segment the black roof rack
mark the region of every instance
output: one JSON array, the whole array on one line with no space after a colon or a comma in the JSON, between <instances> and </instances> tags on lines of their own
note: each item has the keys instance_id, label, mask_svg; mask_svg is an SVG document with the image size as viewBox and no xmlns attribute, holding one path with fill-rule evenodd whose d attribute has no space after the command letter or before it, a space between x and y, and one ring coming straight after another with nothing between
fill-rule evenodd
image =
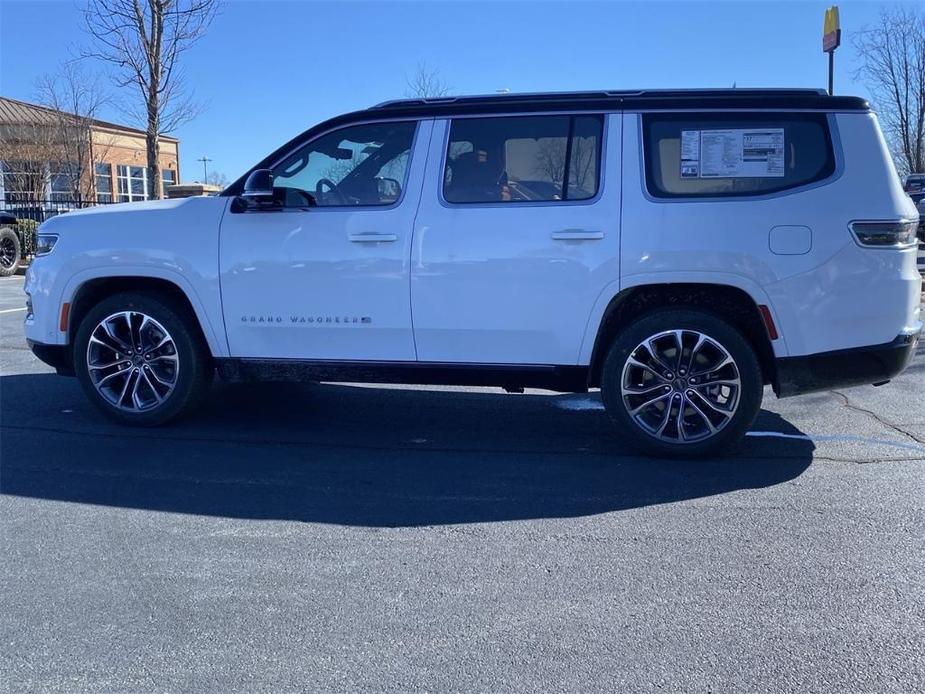
<instances>
[{"instance_id":1,"label":"black roof rack","mask_svg":"<svg viewBox=\"0 0 925 694\"><path fill-rule=\"evenodd\" d=\"M750 109L771 109L845 111L869 110L869 105L863 98L848 96L830 96L822 89L772 88L768 89L746 88L716 89L607 90L597 91L528 93L512 93L403 99L383 102L364 110L368 114L400 114L412 117L460 115L509 111L599 110Z\"/></svg>"},{"instance_id":2,"label":"black roof rack","mask_svg":"<svg viewBox=\"0 0 925 694\"><path fill-rule=\"evenodd\" d=\"M374 105L368 110L390 109L442 105L457 105L529 103L603 101L622 101L679 99L692 100L737 97L750 99L765 98L814 98L827 96L826 90L807 88L729 88L717 89L706 88L700 89L611 90L585 91L509 93L395 99Z\"/></svg>"}]
</instances>

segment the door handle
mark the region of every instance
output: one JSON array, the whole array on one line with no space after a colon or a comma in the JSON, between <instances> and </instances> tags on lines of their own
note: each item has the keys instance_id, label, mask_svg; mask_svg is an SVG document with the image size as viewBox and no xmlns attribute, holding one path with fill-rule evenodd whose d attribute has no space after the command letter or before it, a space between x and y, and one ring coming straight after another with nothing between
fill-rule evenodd
<instances>
[{"instance_id":1,"label":"door handle","mask_svg":"<svg viewBox=\"0 0 925 694\"><path fill-rule=\"evenodd\" d=\"M568 229L554 232L550 235L553 240L573 241L594 240L602 240L605 236L604 231L598 231L578 229Z\"/></svg>"},{"instance_id":2,"label":"door handle","mask_svg":"<svg viewBox=\"0 0 925 694\"><path fill-rule=\"evenodd\" d=\"M395 234L368 232L361 233L352 233L348 234L348 240L352 242L361 243L395 242L399 237Z\"/></svg>"}]
</instances>

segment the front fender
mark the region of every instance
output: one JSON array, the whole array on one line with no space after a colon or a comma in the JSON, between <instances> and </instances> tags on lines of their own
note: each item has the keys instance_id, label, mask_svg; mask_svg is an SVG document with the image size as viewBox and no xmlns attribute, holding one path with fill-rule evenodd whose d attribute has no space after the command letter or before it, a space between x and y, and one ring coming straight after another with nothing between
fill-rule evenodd
<instances>
[{"instance_id":1,"label":"front fender","mask_svg":"<svg viewBox=\"0 0 925 694\"><path fill-rule=\"evenodd\" d=\"M216 289L212 307L201 295L194 285L181 274L162 267L140 265L142 266L106 266L86 269L70 277L62 291L59 304L73 301L82 285L91 280L118 277L125 277L134 279L147 278L165 280L177 286L189 300L211 352L214 357L229 357L222 324L221 312ZM219 323L217 328L213 320L213 315ZM66 343L67 332L61 334Z\"/></svg>"}]
</instances>

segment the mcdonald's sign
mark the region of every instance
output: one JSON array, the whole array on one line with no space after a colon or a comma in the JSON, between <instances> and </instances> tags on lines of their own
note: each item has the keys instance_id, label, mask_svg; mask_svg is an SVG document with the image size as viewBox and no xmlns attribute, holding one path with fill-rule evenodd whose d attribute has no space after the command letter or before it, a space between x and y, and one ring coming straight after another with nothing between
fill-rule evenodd
<instances>
[{"instance_id":1,"label":"mcdonald's sign","mask_svg":"<svg viewBox=\"0 0 925 694\"><path fill-rule=\"evenodd\" d=\"M840 44L841 33L840 28L838 7L833 5L825 11L824 25L822 43L824 52L832 53Z\"/></svg>"}]
</instances>

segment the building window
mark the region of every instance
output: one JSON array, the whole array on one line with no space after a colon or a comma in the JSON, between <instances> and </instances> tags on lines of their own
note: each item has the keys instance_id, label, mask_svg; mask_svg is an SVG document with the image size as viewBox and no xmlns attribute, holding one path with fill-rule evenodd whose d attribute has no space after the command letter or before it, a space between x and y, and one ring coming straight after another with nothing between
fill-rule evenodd
<instances>
[{"instance_id":1,"label":"building window","mask_svg":"<svg viewBox=\"0 0 925 694\"><path fill-rule=\"evenodd\" d=\"M117 178L119 197L119 202L127 202L138 201L147 199L147 172L145 167L135 166L119 165L117 168Z\"/></svg>"},{"instance_id":2,"label":"building window","mask_svg":"<svg viewBox=\"0 0 925 694\"><path fill-rule=\"evenodd\" d=\"M49 168L49 177L50 201L57 203L75 203L79 193L79 170L77 164L73 162L65 162L58 164L51 164Z\"/></svg>"},{"instance_id":3,"label":"building window","mask_svg":"<svg viewBox=\"0 0 925 694\"><path fill-rule=\"evenodd\" d=\"M41 200L45 197L47 178L47 170L44 163L35 161L9 161L0 164L0 172L2 172L2 179L3 201L8 205L24 204Z\"/></svg>"},{"instance_id":4,"label":"building window","mask_svg":"<svg viewBox=\"0 0 925 694\"><path fill-rule=\"evenodd\" d=\"M165 168L161 170L162 178L162 184L165 190L167 186L171 186L176 184L176 173L174 170Z\"/></svg>"},{"instance_id":5,"label":"building window","mask_svg":"<svg viewBox=\"0 0 925 694\"><path fill-rule=\"evenodd\" d=\"M113 202L112 185L112 169L110 164L106 163L97 163L95 166L95 185L96 199L98 203L109 203Z\"/></svg>"}]
</instances>

